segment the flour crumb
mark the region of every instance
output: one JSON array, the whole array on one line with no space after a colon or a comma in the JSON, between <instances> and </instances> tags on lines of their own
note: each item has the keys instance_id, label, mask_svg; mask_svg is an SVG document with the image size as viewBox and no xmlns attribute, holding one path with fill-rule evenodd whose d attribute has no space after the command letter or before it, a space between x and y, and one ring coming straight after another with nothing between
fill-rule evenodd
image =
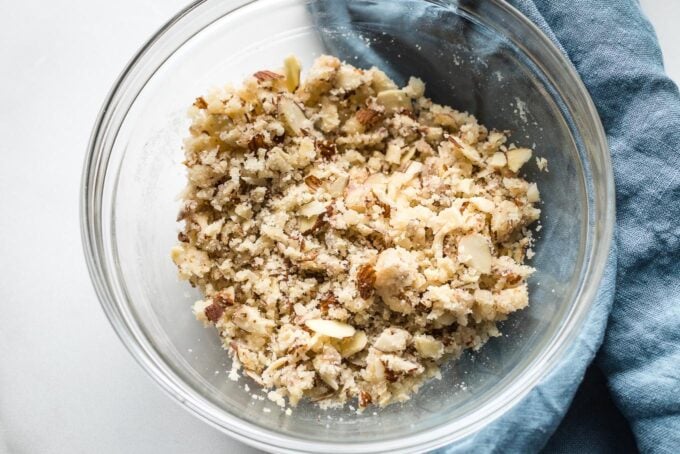
<instances>
[{"instance_id":1,"label":"flour crumb","mask_svg":"<svg viewBox=\"0 0 680 454\"><path fill-rule=\"evenodd\" d=\"M536 160L536 164L539 169L539 170L543 171L547 173L549 172L547 159L542 157L537 157Z\"/></svg>"}]
</instances>

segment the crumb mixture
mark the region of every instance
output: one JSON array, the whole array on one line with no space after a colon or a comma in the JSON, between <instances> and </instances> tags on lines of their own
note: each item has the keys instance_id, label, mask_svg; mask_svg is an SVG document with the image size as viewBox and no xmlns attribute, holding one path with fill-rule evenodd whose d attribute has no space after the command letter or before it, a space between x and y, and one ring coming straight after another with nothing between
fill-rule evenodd
<instances>
[{"instance_id":1,"label":"crumb mixture","mask_svg":"<svg viewBox=\"0 0 680 454\"><path fill-rule=\"evenodd\" d=\"M225 87L198 98L189 111L192 123L185 147L188 180L179 217L186 224L171 255L182 277L201 290L205 298L193 305L196 318L215 327L234 362L233 377L240 369L267 390L268 398L282 406L306 398L326 406L342 405L356 398L359 408L407 400L428 377L438 376L438 364L458 357L464 349L479 349L490 337L500 335L495 323L528 305L527 278L534 269L522 264L533 241L528 226L540 217L538 188L517 174L533 152L507 143L507 132L488 130L471 115L434 103L424 96L425 84L414 77L401 89L379 69L360 70L329 55L318 58L302 82L298 60L290 56L280 71L258 71L239 88Z\"/></svg>"}]
</instances>

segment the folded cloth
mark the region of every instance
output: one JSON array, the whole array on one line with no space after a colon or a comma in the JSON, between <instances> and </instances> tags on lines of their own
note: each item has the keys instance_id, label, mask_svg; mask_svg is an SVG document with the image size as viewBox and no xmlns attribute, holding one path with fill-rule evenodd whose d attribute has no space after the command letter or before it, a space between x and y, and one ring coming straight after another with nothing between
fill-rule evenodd
<instances>
[{"instance_id":1,"label":"folded cloth","mask_svg":"<svg viewBox=\"0 0 680 454\"><path fill-rule=\"evenodd\" d=\"M641 452L680 452L680 222L680 98L677 88L664 72L661 53L653 29L634 0L581 0L569 2L521 0L515 5L542 27L553 32L578 70L598 109L609 140L614 168L617 198L617 231L618 262L614 303L602 346L596 358L597 364L606 375L613 399L630 424Z\"/></svg>"},{"instance_id":2,"label":"folded cloth","mask_svg":"<svg viewBox=\"0 0 680 454\"><path fill-rule=\"evenodd\" d=\"M572 61L593 98L607 133L614 165L617 206L617 234L594 307L577 341L560 364L513 409L473 436L446 448L441 452L537 452L544 446L564 416L588 366L597 353L596 364L604 373L614 402L630 424L640 450L644 452L680 452L680 221L680 99L677 88L664 73L661 55L653 29L634 0L510 0L512 4L536 24ZM312 11L322 30L325 21L351 16L354 21L380 21L372 2L350 2L335 0L317 2ZM324 43L339 55L361 55L364 62L383 66L379 53L351 34L324 36ZM407 34L411 15L400 14L399 8L384 8L379 15L394 15ZM458 32L456 21L450 17L438 16L430 19L442 21L451 20L451 33ZM587 438L571 446L589 447ZM410 12L428 14L428 9L411 8ZM389 75L400 79L396 69L388 68ZM413 60L411 67L418 68L419 61ZM579 422L566 426L573 429Z\"/></svg>"}]
</instances>

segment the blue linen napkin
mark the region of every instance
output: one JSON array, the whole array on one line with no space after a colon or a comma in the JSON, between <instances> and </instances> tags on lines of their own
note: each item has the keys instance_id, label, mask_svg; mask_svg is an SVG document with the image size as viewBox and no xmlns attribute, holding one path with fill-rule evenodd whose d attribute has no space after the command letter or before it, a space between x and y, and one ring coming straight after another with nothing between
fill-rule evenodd
<instances>
[{"instance_id":1,"label":"blue linen napkin","mask_svg":"<svg viewBox=\"0 0 680 454\"><path fill-rule=\"evenodd\" d=\"M572 61L593 98L608 136L615 173L617 213L617 233L595 306L577 341L561 365L554 370L513 409L478 433L441 451L446 453L537 452L544 446L562 420L591 361L604 372L612 400L628 421L640 450L644 452L680 453L680 98L677 88L664 73L661 55L653 29L634 0L510 0L512 4L544 31ZM581 424L593 424L592 420L584 419L564 426L577 434L561 433L559 440L586 452L604 452L585 438L569 441L569 436L592 433L599 429L575 430ZM363 53L364 61L380 63L370 50L349 36L333 38L349 49ZM318 16L349 14L345 2L336 0L314 13ZM354 5L351 14L361 16L361 6ZM600 391L595 387L582 390L585 395ZM408 17L403 17L404 31L408 32Z\"/></svg>"},{"instance_id":2,"label":"blue linen napkin","mask_svg":"<svg viewBox=\"0 0 680 454\"><path fill-rule=\"evenodd\" d=\"M579 0L568 2L545 0L514 0L513 4L562 47L580 74L594 101L608 136L614 166L617 204L616 267L608 269L590 324L581 337L584 345L572 351L572 356L580 357L579 368L588 364L599 339L599 318L606 314L607 300L613 295L614 301L602 344L596 358L596 364L605 374L614 402L628 420L641 452L680 453L680 222L680 99L677 88L664 73L661 53L653 29L634 0ZM535 450L543 445L571 401L574 387L563 381L575 364L566 361L512 412L478 436L488 452L506 449L493 438L500 433L510 433L511 445L518 451ZM527 418L528 413L537 423L535 428L522 428L520 437L511 435ZM580 444L588 452L588 439Z\"/></svg>"}]
</instances>

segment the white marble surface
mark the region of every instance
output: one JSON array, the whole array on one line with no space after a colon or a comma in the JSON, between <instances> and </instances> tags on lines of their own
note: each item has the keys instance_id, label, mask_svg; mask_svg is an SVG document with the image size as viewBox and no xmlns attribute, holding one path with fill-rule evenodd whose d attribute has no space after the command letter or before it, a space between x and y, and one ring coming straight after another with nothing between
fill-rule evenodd
<instances>
[{"instance_id":1,"label":"white marble surface","mask_svg":"<svg viewBox=\"0 0 680 454\"><path fill-rule=\"evenodd\" d=\"M664 63L666 71L676 84L680 83L680 27L677 25L680 20L680 1L676 0L639 0L644 12L645 12L655 27L664 56Z\"/></svg>"},{"instance_id":2,"label":"white marble surface","mask_svg":"<svg viewBox=\"0 0 680 454\"><path fill-rule=\"evenodd\" d=\"M78 216L78 197L81 166L92 123L111 83L142 42L186 2L182 0L85 0L21 1L0 0L0 134L2 138L0 172L0 267L2 299L0 317L0 453L202 453L245 453L254 451L201 422L164 395L124 349L103 314L91 286L82 255ZM643 6L658 27L669 71L678 81L680 77L680 2L661 0L642 0Z\"/></svg>"}]
</instances>

